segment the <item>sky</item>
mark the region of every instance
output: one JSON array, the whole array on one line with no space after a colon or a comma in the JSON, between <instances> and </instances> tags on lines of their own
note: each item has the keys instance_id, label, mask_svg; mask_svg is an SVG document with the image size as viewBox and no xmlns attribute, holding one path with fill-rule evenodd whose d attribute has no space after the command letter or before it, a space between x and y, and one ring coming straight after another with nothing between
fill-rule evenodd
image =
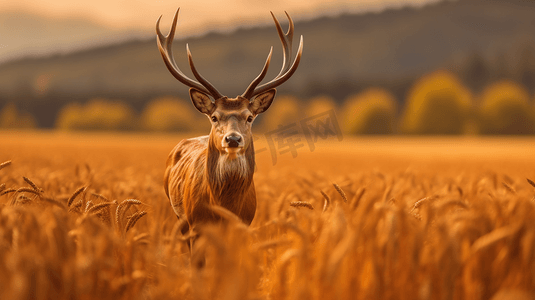
<instances>
[{"instance_id":1,"label":"sky","mask_svg":"<svg viewBox=\"0 0 535 300\"><path fill-rule=\"evenodd\" d=\"M433 1L431 0L305 0L210 0L167 0L151 1L129 0L84 0L80 1L64 0L17 0L17 1L0 1L0 11L15 11L28 12L56 18L83 18L108 27L126 29L144 29L153 27L155 20L160 14L171 15L180 6L183 17L189 19L188 23L199 26L217 23L227 24L233 23L237 20L253 23L261 16L265 23L269 20L268 11L287 11L293 15L301 17L313 17L318 14L333 14L343 11L369 11L380 10L386 7L393 7L407 5L420 5Z\"/></svg>"},{"instance_id":2,"label":"sky","mask_svg":"<svg viewBox=\"0 0 535 300\"><path fill-rule=\"evenodd\" d=\"M153 1L131 0L19 0L15 1L0 1L0 62L25 55L43 55L56 52L66 52L94 45L105 44L134 37L153 35L157 18L162 15L162 32L167 31L175 11L180 6L180 27L176 37L201 34L207 31L232 29L238 26L252 26L272 23L269 11L273 11L280 18L284 18L284 11L288 11L294 20L311 19L319 16L336 15L342 12L370 12L405 6L420 6L439 0L262 0L157 0Z\"/></svg>"}]
</instances>

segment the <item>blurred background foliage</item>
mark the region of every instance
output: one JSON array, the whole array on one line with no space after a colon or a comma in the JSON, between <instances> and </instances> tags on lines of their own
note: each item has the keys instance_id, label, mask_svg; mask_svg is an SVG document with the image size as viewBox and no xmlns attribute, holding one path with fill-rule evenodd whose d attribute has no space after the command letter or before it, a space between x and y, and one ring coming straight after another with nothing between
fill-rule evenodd
<instances>
[{"instance_id":1,"label":"blurred background foliage","mask_svg":"<svg viewBox=\"0 0 535 300\"><path fill-rule=\"evenodd\" d=\"M341 127L344 133L357 135L412 134L437 135L481 134L488 135L518 135L535 134L535 100L522 84L509 79L496 81L484 87L480 93L475 95L451 71L439 70L423 76L411 87L403 106L399 105L400 101L388 90L380 87L371 87L348 97L339 104L332 96L322 95L303 100L288 94L278 95L269 110L258 117L255 127L255 132L268 132L332 110L336 112ZM139 113L125 101L96 98L82 104L76 102L67 104L61 108L54 127L63 130L110 130L114 131L135 130L153 132L209 132L210 125L205 116L195 110L190 100L169 96L153 98ZM37 122L31 114L21 110L13 103L8 103L0 111L0 129L29 129L37 127Z\"/></svg>"},{"instance_id":2,"label":"blurred background foliage","mask_svg":"<svg viewBox=\"0 0 535 300\"><path fill-rule=\"evenodd\" d=\"M327 95L321 95L311 98L306 101L305 116L313 116L332 110L336 110L337 106L335 100L331 97Z\"/></svg>"},{"instance_id":3,"label":"blurred background foliage","mask_svg":"<svg viewBox=\"0 0 535 300\"><path fill-rule=\"evenodd\" d=\"M58 129L69 130L94 130L98 131L107 130L117 131L122 130L130 130L137 129L135 125L135 113L129 105L121 101L114 101L98 98L91 100L84 105L76 103L69 104L62 108L57 119L56 126Z\"/></svg>"},{"instance_id":4,"label":"blurred background foliage","mask_svg":"<svg viewBox=\"0 0 535 300\"><path fill-rule=\"evenodd\" d=\"M195 126L195 118L194 109L191 104L181 99L173 97L164 97L155 99L147 104L142 113L141 118L141 122L144 129L151 131L171 132L176 131L191 131Z\"/></svg>"},{"instance_id":5,"label":"blurred background foliage","mask_svg":"<svg viewBox=\"0 0 535 300\"><path fill-rule=\"evenodd\" d=\"M370 88L360 93L349 97L345 102L341 110L342 114L342 127L345 132L351 134L390 134L394 133L396 129L397 109L397 103L392 94L385 90L380 88Z\"/></svg>"},{"instance_id":6,"label":"blurred background foliage","mask_svg":"<svg viewBox=\"0 0 535 300\"><path fill-rule=\"evenodd\" d=\"M17 108L14 103L9 103L4 106L0 112L0 129L24 129L35 128L36 124L34 117L30 114L26 112L20 112Z\"/></svg>"},{"instance_id":7,"label":"blurred background foliage","mask_svg":"<svg viewBox=\"0 0 535 300\"><path fill-rule=\"evenodd\" d=\"M533 104L526 89L518 83L508 80L504 80L489 85L483 92L481 96L481 103L479 111L480 127L481 134L513 134L518 135L535 133L535 112Z\"/></svg>"},{"instance_id":8,"label":"blurred background foliage","mask_svg":"<svg viewBox=\"0 0 535 300\"><path fill-rule=\"evenodd\" d=\"M410 89L403 106L389 90L379 87L371 87L349 96L339 104L332 96L322 95L303 100L289 94L278 95L269 110L258 117L255 126L255 133L267 132L296 123L306 118L334 110L338 117L338 121L344 133L359 135L409 134L438 135L480 134L489 135L518 135L535 134L535 100L522 84L509 79L500 80L485 86L479 94L475 94L463 84L457 76L450 71L438 70L421 77ZM96 98L82 104L77 102L69 103L60 109L54 127L61 130L129 131L134 130L153 132L209 132L210 125L205 116L195 110L190 100L169 96L163 96L150 100L144 108L138 112L125 101ZM37 128L37 122L31 114L18 108L14 103L8 103L0 111L0 129L25 129Z\"/></svg>"},{"instance_id":9,"label":"blurred background foliage","mask_svg":"<svg viewBox=\"0 0 535 300\"><path fill-rule=\"evenodd\" d=\"M427 75L419 79L411 89L406 100L406 106L403 114L401 128L403 133L414 134L462 134L467 126L469 114L472 104L472 95L453 74L443 71L438 71Z\"/></svg>"},{"instance_id":10,"label":"blurred background foliage","mask_svg":"<svg viewBox=\"0 0 535 300\"><path fill-rule=\"evenodd\" d=\"M342 130L348 134L486 134L535 134L535 28L533 21L535 2L518 0L462 0L433 2L419 8L411 7L392 8L376 13L350 14L295 20L296 35L304 34L305 48L299 68L292 78L281 86L272 107L255 122L255 133L268 132L326 111L335 110ZM168 73L158 52L152 32L150 38L129 40L116 44L102 45L63 54L20 58L0 63L0 128L36 128L74 130L134 130L157 132L209 131L210 126L205 117L194 109L185 88ZM177 64L189 75L184 45L190 43L197 67L203 75L229 97L239 94L258 73L269 47L280 44L273 24L242 28L227 32L210 32L200 36L178 36L174 46ZM280 49L274 48L272 67L265 78L273 78L279 70L278 65L282 60Z\"/></svg>"},{"instance_id":11,"label":"blurred background foliage","mask_svg":"<svg viewBox=\"0 0 535 300\"><path fill-rule=\"evenodd\" d=\"M297 97L290 95L286 95L276 95L275 99L268 110L264 113L258 116L258 117L255 121L256 125L260 124L258 132L275 130L280 127L290 125L299 121L305 117L303 104Z\"/></svg>"}]
</instances>

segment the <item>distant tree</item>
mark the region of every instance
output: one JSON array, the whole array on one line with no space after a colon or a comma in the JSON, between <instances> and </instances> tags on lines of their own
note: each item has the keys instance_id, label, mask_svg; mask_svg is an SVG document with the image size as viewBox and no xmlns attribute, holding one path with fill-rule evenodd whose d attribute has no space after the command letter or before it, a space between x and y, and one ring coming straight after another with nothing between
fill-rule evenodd
<instances>
[{"instance_id":1,"label":"distant tree","mask_svg":"<svg viewBox=\"0 0 535 300\"><path fill-rule=\"evenodd\" d=\"M459 134L464 133L467 129L469 117L469 113L472 105L472 96L470 91L465 87L461 83L452 73L445 71L437 71L421 78L412 88L407 98L405 110L402 119L402 132L410 134Z\"/></svg>"},{"instance_id":2,"label":"distant tree","mask_svg":"<svg viewBox=\"0 0 535 300\"><path fill-rule=\"evenodd\" d=\"M281 126L291 125L292 123L299 122L305 115L300 103L299 99L294 96L288 95L281 95L276 97L268 111L262 114L258 117L261 122L261 126L264 131L268 131L275 130Z\"/></svg>"},{"instance_id":3,"label":"distant tree","mask_svg":"<svg viewBox=\"0 0 535 300\"><path fill-rule=\"evenodd\" d=\"M306 100L307 107L305 113L306 116L314 116L334 109L335 111L337 110L337 106L333 98L330 97L326 95L321 95L316 97Z\"/></svg>"},{"instance_id":4,"label":"distant tree","mask_svg":"<svg viewBox=\"0 0 535 300\"><path fill-rule=\"evenodd\" d=\"M480 132L483 134L531 134L535 133L535 113L534 109L529 102L529 95L525 88L515 82L508 80L502 80L491 85L484 90L481 99L481 104L479 110L479 116Z\"/></svg>"},{"instance_id":5,"label":"distant tree","mask_svg":"<svg viewBox=\"0 0 535 300\"><path fill-rule=\"evenodd\" d=\"M178 98L170 97L163 97L155 99L148 103L143 112L141 118L144 129L152 131L189 131L196 128L196 123L197 124L193 109L190 101L186 101ZM200 113L199 116L203 117ZM206 120L205 123L209 124Z\"/></svg>"},{"instance_id":6,"label":"distant tree","mask_svg":"<svg viewBox=\"0 0 535 300\"><path fill-rule=\"evenodd\" d=\"M55 125L57 129L68 130L82 130L84 126L84 122L83 118L84 110L83 106L78 103L70 103L63 107L60 111L56 120L56 124Z\"/></svg>"},{"instance_id":7,"label":"distant tree","mask_svg":"<svg viewBox=\"0 0 535 300\"><path fill-rule=\"evenodd\" d=\"M4 106L0 112L0 128L10 129L25 128L36 128L36 122L34 118L31 114L24 112L19 112L14 103L9 103Z\"/></svg>"},{"instance_id":8,"label":"distant tree","mask_svg":"<svg viewBox=\"0 0 535 300\"><path fill-rule=\"evenodd\" d=\"M56 128L67 130L129 130L134 129L134 120L135 115L131 107L120 101L112 101L100 98L91 99L86 105L81 105L76 103L66 105L60 112L56 121Z\"/></svg>"},{"instance_id":9,"label":"distant tree","mask_svg":"<svg viewBox=\"0 0 535 300\"><path fill-rule=\"evenodd\" d=\"M390 134L396 132L395 128L397 112L397 103L393 95L389 92L380 88L370 88L360 93L352 96L346 100L342 109L342 128L346 133L355 134Z\"/></svg>"}]
</instances>

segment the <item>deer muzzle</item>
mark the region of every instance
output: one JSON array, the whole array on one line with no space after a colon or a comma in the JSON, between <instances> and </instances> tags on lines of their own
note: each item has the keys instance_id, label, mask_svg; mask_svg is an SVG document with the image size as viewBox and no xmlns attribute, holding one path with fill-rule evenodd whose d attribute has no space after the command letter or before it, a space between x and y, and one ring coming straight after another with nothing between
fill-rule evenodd
<instances>
[{"instance_id":1,"label":"deer muzzle","mask_svg":"<svg viewBox=\"0 0 535 300\"><path fill-rule=\"evenodd\" d=\"M239 150L244 147L243 137L238 133L233 133L227 134L223 139L222 143L223 148L227 149L227 151L232 149L233 150Z\"/></svg>"}]
</instances>

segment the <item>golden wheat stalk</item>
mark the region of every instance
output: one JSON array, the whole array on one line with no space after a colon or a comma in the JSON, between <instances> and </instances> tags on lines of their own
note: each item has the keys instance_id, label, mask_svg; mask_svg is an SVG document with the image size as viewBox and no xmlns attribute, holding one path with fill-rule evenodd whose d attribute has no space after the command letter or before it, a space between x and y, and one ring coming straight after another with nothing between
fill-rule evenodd
<instances>
[{"instance_id":1,"label":"golden wheat stalk","mask_svg":"<svg viewBox=\"0 0 535 300\"><path fill-rule=\"evenodd\" d=\"M278 205L277 204L276 214L279 215L280 215L285 205L286 201L285 201L287 197L289 197L293 194L284 192L280 194L281 195L277 198L276 202Z\"/></svg>"},{"instance_id":2,"label":"golden wheat stalk","mask_svg":"<svg viewBox=\"0 0 535 300\"><path fill-rule=\"evenodd\" d=\"M87 213L90 208L94 206L93 202L90 200L88 202L87 200L85 211L84 209L85 213Z\"/></svg>"},{"instance_id":3,"label":"golden wheat stalk","mask_svg":"<svg viewBox=\"0 0 535 300\"><path fill-rule=\"evenodd\" d=\"M334 183L333 184L334 187L341 196L345 203L346 202L347 204L347 197L345 193L338 184Z\"/></svg>"},{"instance_id":4,"label":"golden wheat stalk","mask_svg":"<svg viewBox=\"0 0 535 300\"><path fill-rule=\"evenodd\" d=\"M117 203L117 201L115 199L114 201L110 202L101 203L93 206L87 210L86 214L96 214L100 212L104 209L112 205L116 205Z\"/></svg>"},{"instance_id":5,"label":"golden wheat stalk","mask_svg":"<svg viewBox=\"0 0 535 300\"><path fill-rule=\"evenodd\" d=\"M329 197L326 193L321 190L320 191L320 192L324 198L325 201L324 202L323 211L321 212L325 212L328 208L330 204L331 199Z\"/></svg>"},{"instance_id":6,"label":"golden wheat stalk","mask_svg":"<svg viewBox=\"0 0 535 300\"><path fill-rule=\"evenodd\" d=\"M112 223L112 221L110 215L110 208L109 206L102 209L98 212L94 214L96 216L102 220L107 226L111 227Z\"/></svg>"},{"instance_id":7,"label":"golden wheat stalk","mask_svg":"<svg viewBox=\"0 0 535 300\"><path fill-rule=\"evenodd\" d=\"M16 192L17 190L12 188L8 188L8 189L3 190L5 191L0 192L0 196L7 195L5 194Z\"/></svg>"},{"instance_id":8,"label":"golden wheat stalk","mask_svg":"<svg viewBox=\"0 0 535 300\"><path fill-rule=\"evenodd\" d=\"M68 200L67 202L67 206L70 207L72 203L80 194L86 190L86 187L79 187Z\"/></svg>"},{"instance_id":9,"label":"golden wheat stalk","mask_svg":"<svg viewBox=\"0 0 535 300\"><path fill-rule=\"evenodd\" d=\"M40 197L41 196L41 192L38 190L32 188L28 188L24 187L16 190L17 193L29 193L34 194Z\"/></svg>"},{"instance_id":10,"label":"golden wheat stalk","mask_svg":"<svg viewBox=\"0 0 535 300\"><path fill-rule=\"evenodd\" d=\"M11 165L12 161L11 160L7 160L9 161L6 161L0 164L0 170L10 165Z\"/></svg>"},{"instance_id":11,"label":"golden wheat stalk","mask_svg":"<svg viewBox=\"0 0 535 300\"><path fill-rule=\"evenodd\" d=\"M463 197L463 191L461 187L457 186L457 190L460 196Z\"/></svg>"},{"instance_id":12,"label":"golden wheat stalk","mask_svg":"<svg viewBox=\"0 0 535 300\"><path fill-rule=\"evenodd\" d=\"M76 212L81 213L81 210L80 209L83 204L83 201L81 200L76 203L76 204L71 207L70 206L69 212Z\"/></svg>"},{"instance_id":13,"label":"golden wheat stalk","mask_svg":"<svg viewBox=\"0 0 535 300\"><path fill-rule=\"evenodd\" d=\"M515 189L508 184L504 182L502 182L502 184L506 189L509 192L513 194L517 194L516 193Z\"/></svg>"},{"instance_id":14,"label":"golden wheat stalk","mask_svg":"<svg viewBox=\"0 0 535 300\"><path fill-rule=\"evenodd\" d=\"M51 198L45 197L39 198L44 201L52 204L64 209L66 208L64 203L61 202L57 200Z\"/></svg>"},{"instance_id":15,"label":"golden wheat stalk","mask_svg":"<svg viewBox=\"0 0 535 300\"><path fill-rule=\"evenodd\" d=\"M419 213L413 212L412 215L414 218L420 221L422 220L422 217Z\"/></svg>"},{"instance_id":16,"label":"golden wheat stalk","mask_svg":"<svg viewBox=\"0 0 535 300\"><path fill-rule=\"evenodd\" d=\"M459 206L465 209L469 209L469 205L464 202L460 200L449 200L442 202L439 206L439 210L445 209L445 208L453 206Z\"/></svg>"},{"instance_id":17,"label":"golden wheat stalk","mask_svg":"<svg viewBox=\"0 0 535 300\"><path fill-rule=\"evenodd\" d=\"M311 210L315 209L314 208L311 203L303 201L294 201L290 203L290 206L295 207L305 207Z\"/></svg>"},{"instance_id":18,"label":"golden wheat stalk","mask_svg":"<svg viewBox=\"0 0 535 300\"><path fill-rule=\"evenodd\" d=\"M221 206L217 205L211 205L207 207L215 213L225 219L229 221L240 223L243 223L241 219L235 214L229 210Z\"/></svg>"},{"instance_id":19,"label":"golden wheat stalk","mask_svg":"<svg viewBox=\"0 0 535 300\"><path fill-rule=\"evenodd\" d=\"M362 197L366 191L366 188L362 187L361 189L360 187L355 196L350 204L350 206L351 210L355 210L358 206L360 201L362 198Z\"/></svg>"},{"instance_id":20,"label":"golden wheat stalk","mask_svg":"<svg viewBox=\"0 0 535 300\"><path fill-rule=\"evenodd\" d=\"M185 218L182 218L177 221L174 225L171 231L171 235L169 238L170 243L168 249L172 250L175 249L175 244L176 246L177 241L185 242L189 243L190 238L182 235L182 229L186 226L188 226L187 222Z\"/></svg>"},{"instance_id":21,"label":"golden wheat stalk","mask_svg":"<svg viewBox=\"0 0 535 300\"><path fill-rule=\"evenodd\" d=\"M129 219L125 227L125 233L129 231L136 223L140 218L147 214L147 212L145 211L138 211L129 217Z\"/></svg>"},{"instance_id":22,"label":"golden wheat stalk","mask_svg":"<svg viewBox=\"0 0 535 300\"><path fill-rule=\"evenodd\" d=\"M106 202L110 202L108 198L100 194L95 193L91 193L91 195L95 197L105 201ZM115 199L114 201L116 202Z\"/></svg>"},{"instance_id":23,"label":"golden wheat stalk","mask_svg":"<svg viewBox=\"0 0 535 300\"><path fill-rule=\"evenodd\" d=\"M425 197L421 199L414 203L413 208L412 207L411 212L417 209L422 205L428 201L429 201L429 197Z\"/></svg>"},{"instance_id":24,"label":"golden wheat stalk","mask_svg":"<svg viewBox=\"0 0 535 300\"><path fill-rule=\"evenodd\" d=\"M149 234L147 233L143 233L138 235L133 238L133 241L136 242L143 240L149 237Z\"/></svg>"},{"instance_id":25,"label":"golden wheat stalk","mask_svg":"<svg viewBox=\"0 0 535 300\"><path fill-rule=\"evenodd\" d=\"M475 253L486 249L490 246L502 240L503 240L516 233L522 228L516 224L514 225L509 225L502 227L496 229L486 234L479 237L472 245L471 249L472 253Z\"/></svg>"},{"instance_id":26,"label":"golden wheat stalk","mask_svg":"<svg viewBox=\"0 0 535 300\"><path fill-rule=\"evenodd\" d=\"M225 242L223 238L225 237L220 234L220 231L212 227L203 227L202 230L202 235L204 240L199 248L197 248L201 250L197 254L193 254L198 258L202 257L199 254L206 251L207 246L213 246L220 258L221 259L225 259L224 255L227 253L228 246Z\"/></svg>"},{"instance_id":27,"label":"golden wheat stalk","mask_svg":"<svg viewBox=\"0 0 535 300\"><path fill-rule=\"evenodd\" d=\"M6 187L6 184L4 183L3 182L0 186L0 193L3 192Z\"/></svg>"},{"instance_id":28,"label":"golden wheat stalk","mask_svg":"<svg viewBox=\"0 0 535 300\"><path fill-rule=\"evenodd\" d=\"M276 240L272 240L260 243L253 246L254 250L264 250L274 248L280 246L291 244L293 241L289 239L278 239Z\"/></svg>"},{"instance_id":29,"label":"golden wheat stalk","mask_svg":"<svg viewBox=\"0 0 535 300\"><path fill-rule=\"evenodd\" d=\"M30 185L33 189L41 193L44 191L36 185L33 181L28 178L24 176L23 177L24 181Z\"/></svg>"},{"instance_id":30,"label":"golden wheat stalk","mask_svg":"<svg viewBox=\"0 0 535 300\"><path fill-rule=\"evenodd\" d=\"M31 203L32 201L31 199L24 195L19 195L16 199L16 203L24 204Z\"/></svg>"},{"instance_id":31,"label":"golden wheat stalk","mask_svg":"<svg viewBox=\"0 0 535 300\"><path fill-rule=\"evenodd\" d=\"M18 197L13 196L12 198L11 196L10 206L14 206L16 203L18 199Z\"/></svg>"},{"instance_id":32,"label":"golden wheat stalk","mask_svg":"<svg viewBox=\"0 0 535 300\"><path fill-rule=\"evenodd\" d=\"M344 239L336 245L335 245L330 254L327 265L326 272L326 279L332 282L339 270L343 260L347 255L353 245L356 238L354 233L352 231L347 234L346 232Z\"/></svg>"},{"instance_id":33,"label":"golden wheat stalk","mask_svg":"<svg viewBox=\"0 0 535 300\"><path fill-rule=\"evenodd\" d=\"M138 235L133 238L133 242L140 244L147 245L150 243L149 238L148 240L149 234L147 233L143 233Z\"/></svg>"},{"instance_id":34,"label":"golden wheat stalk","mask_svg":"<svg viewBox=\"0 0 535 300\"><path fill-rule=\"evenodd\" d=\"M392 191L392 187L390 184L386 189L383 195L382 200L383 203L387 203L388 200L391 199L390 196Z\"/></svg>"},{"instance_id":35,"label":"golden wheat stalk","mask_svg":"<svg viewBox=\"0 0 535 300\"><path fill-rule=\"evenodd\" d=\"M124 200L119 204L118 205L116 209L116 221L117 227L120 231L122 229L123 221L124 216L129 208L133 205L138 205L142 204L142 202L136 199L126 199L128 200Z\"/></svg>"},{"instance_id":36,"label":"golden wheat stalk","mask_svg":"<svg viewBox=\"0 0 535 300\"><path fill-rule=\"evenodd\" d=\"M287 289L288 281L289 283L288 276L288 269L291 261L295 258L299 259L301 254L298 249L289 249L280 256L278 267L278 277L279 279L277 285L280 289L277 294L277 298L282 299L286 299Z\"/></svg>"}]
</instances>

